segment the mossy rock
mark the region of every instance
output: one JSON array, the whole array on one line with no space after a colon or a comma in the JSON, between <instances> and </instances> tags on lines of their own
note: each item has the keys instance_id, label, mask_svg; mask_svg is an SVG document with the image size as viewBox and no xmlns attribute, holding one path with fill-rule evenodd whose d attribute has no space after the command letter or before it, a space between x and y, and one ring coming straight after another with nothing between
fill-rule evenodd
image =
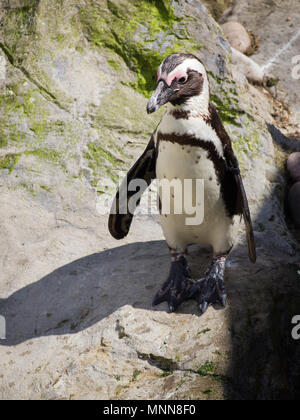
<instances>
[{"instance_id":1,"label":"mossy rock","mask_svg":"<svg viewBox=\"0 0 300 420\"><path fill-rule=\"evenodd\" d=\"M23 0L18 7L4 9L0 46L7 62L7 79L1 89L0 113L0 147L8 149L13 146L19 153L35 153L36 158L42 160L46 154L38 152L51 150L56 155L54 160L48 153L48 161L68 172L70 158L77 161L77 165L88 167L93 175L87 179L95 187L104 176L112 177L115 167L127 170L135 158L144 148L164 111L150 116L146 114L147 99L155 87L157 67L169 53L184 51L194 53L205 63L210 75L212 95L212 101L217 107L223 121L233 133L235 126L240 131L249 118L246 111L240 104L238 91L230 75L230 49L223 37L219 27L207 13L200 1L186 2L182 0L99 0L78 2L74 0L59 1L54 4L48 0ZM246 154L245 140L237 136L238 145ZM79 172L87 174L83 167ZM253 132L249 128L250 138Z\"/></svg>"}]
</instances>

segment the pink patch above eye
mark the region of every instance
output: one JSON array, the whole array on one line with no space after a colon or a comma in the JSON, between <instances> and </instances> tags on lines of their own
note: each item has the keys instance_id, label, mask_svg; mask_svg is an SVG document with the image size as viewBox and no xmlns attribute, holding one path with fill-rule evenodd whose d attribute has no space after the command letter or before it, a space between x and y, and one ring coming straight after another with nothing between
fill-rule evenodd
<instances>
[{"instance_id":1,"label":"pink patch above eye","mask_svg":"<svg viewBox=\"0 0 300 420\"><path fill-rule=\"evenodd\" d=\"M167 77L166 82L168 85L169 86L170 86L175 78L178 80L181 78L187 78L187 75L185 71L181 70L178 71L174 73L172 73Z\"/></svg>"}]
</instances>

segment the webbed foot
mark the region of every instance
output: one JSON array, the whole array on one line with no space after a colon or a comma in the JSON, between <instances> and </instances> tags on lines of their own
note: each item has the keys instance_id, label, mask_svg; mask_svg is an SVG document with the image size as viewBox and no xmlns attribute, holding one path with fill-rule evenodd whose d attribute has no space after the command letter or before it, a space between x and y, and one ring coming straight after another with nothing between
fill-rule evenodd
<instances>
[{"instance_id":1,"label":"webbed foot","mask_svg":"<svg viewBox=\"0 0 300 420\"><path fill-rule=\"evenodd\" d=\"M159 304L165 301L168 303L169 311L174 312L182 302L188 298L193 283L189 276L190 276L190 271L185 257L182 254L179 258L172 262L170 272L168 278L157 293L154 298L153 303L154 306Z\"/></svg>"},{"instance_id":2,"label":"webbed foot","mask_svg":"<svg viewBox=\"0 0 300 420\"><path fill-rule=\"evenodd\" d=\"M225 308L226 304L227 295L224 280L224 273L226 260L226 256L218 256L220 257L215 257L210 266L206 272L204 278L196 281L190 289L189 298L193 298L197 301L200 311L201 315L205 313L209 306L220 306Z\"/></svg>"}]
</instances>

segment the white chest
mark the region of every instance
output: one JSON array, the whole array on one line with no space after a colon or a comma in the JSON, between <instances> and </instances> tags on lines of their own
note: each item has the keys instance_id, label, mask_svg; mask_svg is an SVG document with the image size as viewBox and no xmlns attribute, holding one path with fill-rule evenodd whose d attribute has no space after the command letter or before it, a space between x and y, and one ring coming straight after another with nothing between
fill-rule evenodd
<instances>
[{"instance_id":1,"label":"white chest","mask_svg":"<svg viewBox=\"0 0 300 420\"><path fill-rule=\"evenodd\" d=\"M158 149L158 154L156 171L158 179L167 179L171 181L175 179L179 179L183 181L187 179L197 179L204 180L206 199L210 201L212 199L217 200L220 195L220 186L214 163L209 155L207 148L201 147L201 143L197 146L197 139L201 140L202 144L211 144L219 157L223 157L223 148L220 140L212 127L201 118L191 118L187 120L179 119L175 119L171 114L166 114L160 124L157 130L156 145ZM172 133L186 139L186 141L178 142L172 139ZM159 133L171 135L165 138ZM189 144L189 139L193 139L193 144ZM158 138L163 138L158 142Z\"/></svg>"},{"instance_id":2,"label":"white chest","mask_svg":"<svg viewBox=\"0 0 300 420\"><path fill-rule=\"evenodd\" d=\"M222 143L216 132L208 122L204 118L193 116L195 117L189 117L189 119L176 119L171 113L166 113L160 123L158 127L157 132L169 134L173 133L177 135L188 136L193 136L203 141L210 142L214 145L219 156L224 156Z\"/></svg>"},{"instance_id":3,"label":"white chest","mask_svg":"<svg viewBox=\"0 0 300 420\"><path fill-rule=\"evenodd\" d=\"M181 145L165 141L161 141L158 147L159 147L156 170L157 177L160 181L166 179L171 182L175 180L181 180L183 195L185 194L185 182L188 180L201 180L205 192L203 193L205 205L207 210L213 208L216 202L220 201L221 195L220 185L213 161L208 158L208 152L202 148L186 145ZM193 195L194 193L195 184L193 184ZM195 198L190 199L194 202Z\"/></svg>"},{"instance_id":4,"label":"white chest","mask_svg":"<svg viewBox=\"0 0 300 420\"><path fill-rule=\"evenodd\" d=\"M169 246L183 249L188 244L194 242L213 245L215 251L227 251L232 244L236 224L227 215L224 201L222 196L220 179L210 152L206 146L212 144L216 158L223 158L223 148L220 140L213 129L204 120L197 118L186 120L177 120L171 116L166 115L159 126L155 140L158 151L156 170L157 177L160 181L165 179L169 181L180 180L182 185L182 194L181 198L176 193L171 195L171 214L165 214L162 210L161 224ZM176 213L175 208L185 208L184 202L178 204L177 200L185 200L186 194L184 180L201 180L203 187L203 194L201 198L203 206L203 218L200 225L188 226L186 220L189 215L185 212L181 214ZM199 194L198 196L194 187L188 193L193 196L189 198L193 204L198 204ZM162 195L163 189L160 189L160 202L166 201ZM195 139L189 144L188 138ZM201 140L198 147L197 139ZM181 141L175 141L181 138Z\"/></svg>"}]
</instances>

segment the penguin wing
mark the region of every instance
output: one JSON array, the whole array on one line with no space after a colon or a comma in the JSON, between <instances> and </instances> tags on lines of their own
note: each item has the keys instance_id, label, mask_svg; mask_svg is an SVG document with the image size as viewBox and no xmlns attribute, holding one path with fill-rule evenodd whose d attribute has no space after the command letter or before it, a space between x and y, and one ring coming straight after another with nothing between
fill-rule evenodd
<instances>
[{"instance_id":1,"label":"penguin wing","mask_svg":"<svg viewBox=\"0 0 300 420\"><path fill-rule=\"evenodd\" d=\"M239 208L241 208L245 225L246 231L248 251L249 258L252 263L256 263L256 249L254 236L252 222L248 202L242 179L241 175L238 161L233 152L227 158L227 162L228 168L234 175L235 180L237 185L237 204Z\"/></svg>"},{"instance_id":2,"label":"penguin wing","mask_svg":"<svg viewBox=\"0 0 300 420\"><path fill-rule=\"evenodd\" d=\"M116 239L123 239L129 232L136 207L139 205L142 194L156 177L156 153L154 139L153 135L144 152L130 170L119 188L112 205L108 223L109 230L112 236ZM139 191L130 191L130 187L129 184L134 180L138 180L137 185ZM136 201L129 201L135 194L138 194Z\"/></svg>"},{"instance_id":3,"label":"penguin wing","mask_svg":"<svg viewBox=\"0 0 300 420\"><path fill-rule=\"evenodd\" d=\"M274 141L282 150L286 151L295 152L299 152L300 150L300 140L295 138L290 138L286 137L283 133L273 125L267 123L267 127Z\"/></svg>"},{"instance_id":4,"label":"penguin wing","mask_svg":"<svg viewBox=\"0 0 300 420\"><path fill-rule=\"evenodd\" d=\"M240 172L239 164L237 159L233 152L231 140L223 125L221 120L215 107L210 104L211 125L216 132L221 140L224 148L224 153L228 170L233 174L236 182L237 192L237 199L236 208L238 209L238 213L243 215L246 231L248 250L249 258L251 262L256 263L256 250L251 217L247 198L243 183Z\"/></svg>"}]
</instances>

